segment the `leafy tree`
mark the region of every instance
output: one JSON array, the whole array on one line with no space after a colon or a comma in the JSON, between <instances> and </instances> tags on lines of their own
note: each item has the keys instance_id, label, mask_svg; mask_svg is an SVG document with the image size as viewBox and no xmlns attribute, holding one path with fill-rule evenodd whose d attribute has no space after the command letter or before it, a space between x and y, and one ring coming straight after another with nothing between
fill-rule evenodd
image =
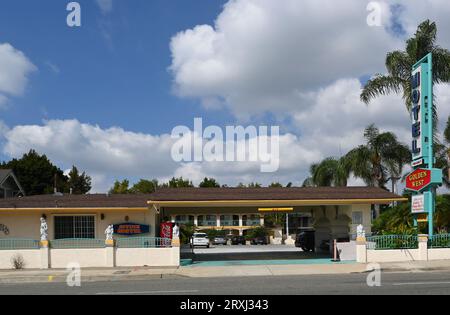
<instances>
[{"instance_id":1,"label":"leafy tree","mask_svg":"<svg viewBox=\"0 0 450 315\"><path fill-rule=\"evenodd\" d=\"M450 51L441 47L436 44L437 34L437 27L435 23L427 20L419 25L417 31L414 36L406 41L406 46L405 51L394 51L387 54L385 65L389 74L383 75L379 74L367 82L361 94L361 100L367 104L378 96L393 93L402 93L408 114L412 106L412 96L411 73L414 64L429 53L433 53L433 83L450 82ZM435 102L433 110L433 116L436 128L437 124L437 111Z\"/></svg>"},{"instance_id":2,"label":"leafy tree","mask_svg":"<svg viewBox=\"0 0 450 315\"><path fill-rule=\"evenodd\" d=\"M282 188L283 186L282 184L278 182L273 182L275 183L271 183L268 187L273 188Z\"/></svg>"},{"instance_id":3,"label":"leafy tree","mask_svg":"<svg viewBox=\"0 0 450 315\"><path fill-rule=\"evenodd\" d=\"M321 187L332 186L336 187L343 186L347 186L347 182L350 172L349 166L347 161L345 157L337 159L337 158L330 157L325 159L321 162L317 164L313 164L310 168L311 178L306 179L303 185L305 187L310 187L317 186Z\"/></svg>"},{"instance_id":4,"label":"leafy tree","mask_svg":"<svg viewBox=\"0 0 450 315\"><path fill-rule=\"evenodd\" d=\"M170 188L187 188L194 187L192 181L183 179L183 177L179 177L181 178L172 178L167 185Z\"/></svg>"},{"instance_id":5,"label":"leafy tree","mask_svg":"<svg viewBox=\"0 0 450 315\"><path fill-rule=\"evenodd\" d=\"M208 178L206 177L199 185L199 187L204 188L220 188L220 184L213 178Z\"/></svg>"},{"instance_id":6,"label":"leafy tree","mask_svg":"<svg viewBox=\"0 0 450 315\"><path fill-rule=\"evenodd\" d=\"M75 194L79 195L88 193L91 189L92 188L91 183L91 177L89 176L84 172L80 175L79 171L78 170L74 165L72 169L69 173L67 187L68 185L69 191L72 189L72 193Z\"/></svg>"},{"instance_id":7,"label":"leafy tree","mask_svg":"<svg viewBox=\"0 0 450 315\"><path fill-rule=\"evenodd\" d=\"M384 188L388 180L392 179L394 183L402 174L403 167L411 161L411 154L409 148L399 142L394 134L389 132L380 133L378 128L373 125L367 127L364 133L366 144L358 147L349 152L345 157L350 169L356 177L363 179L366 184L370 186L382 187Z\"/></svg>"},{"instance_id":8,"label":"leafy tree","mask_svg":"<svg viewBox=\"0 0 450 315\"><path fill-rule=\"evenodd\" d=\"M49 194L53 192L55 185L58 190L63 191L67 184L68 178L64 175L63 171L51 163L45 155L39 155L35 150L31 150L26 154L25 154L19 159L14 159L8 162L3 162L0 167L3 169L12 169L17 177L24 190L26 195L34 195Z\"/></svg>"},{"instance_id":9,"label":"leafy tree","mask_svg":"<svg viewBox=\"0 0 450 315\"><path fill-rule=\"evenodd\" d=\"M113 186L110 190L109 193L112 194L127 194L131 193L129 186L130 185L129 180L125 179L121 182L117 180L116 180Z\"/></svg>"},{"instance_id":10,"label":"leafy tree","mask_svg":"<svg viewBox=\"0 0 450 315\"><path fill-rule=\"evenodd\" d=\"M130 191L135 194L147 194L155 192L155 191L158 187L158 181L155 179L153 180L149 180L141 179L138 183L134 184Z\"/></svg>"},{"instance_id":11,"label":"leafy tree","mask_svg":"<svg viewBox=\"0 0 450 315\"><path fill-rule=\"evenodd\" d=\"M262 188L262 184L255 182L253 182L249 184L248 183L247 188Z\"/></svg>"}]
</instances>

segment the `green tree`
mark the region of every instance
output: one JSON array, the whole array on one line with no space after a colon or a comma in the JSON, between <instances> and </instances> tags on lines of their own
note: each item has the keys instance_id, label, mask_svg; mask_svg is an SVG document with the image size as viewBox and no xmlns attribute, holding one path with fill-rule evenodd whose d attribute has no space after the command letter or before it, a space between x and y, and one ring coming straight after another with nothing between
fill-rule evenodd
<instances>
[{"instance_id":1,"label":"green tree","mask_svg":"<svg viewBox=\"0 0 450 315\"><path fill-rule=\"evenodd\" d=\"M199 185L199 187L204 188L219 188L220 186L220 184L213 178L208 178L206 177Z\"/></svg>"},{"instance_id":2,"label":"green tree","mask_svg":"<svg viewBox=\"0 0 450 315\"><path fill-rule=\"evenodd\" d=\"M67 184L68 178L64 175L63 171L51 163L49 159L44 155L40 155L35 150L31 150L26 154L25 154L19 159L14 159L8 162L3 162L0 167L3 169L12 169L20 182L24 190L26 195L35 195L48 194L52 193L55 187L60 191L64 191Z\"/></svg>"},{"instance_id":3,"label":"green tree","mask_svg":"<svg viewBox=\"0 0 450 315\"><path fill-rule=\"evenodd\" d=\"M384 75L379 74L367 82L361 94L361 100L367 104L378 96L393 93L401 93L409 113L412 106L412 96L411 73L414 64L429 53L433 53L433 83L450 82L450 52L436 44L437 34L437 27L435 23L427 20L419 25L417 31L414 36L406 41L406 46L405 51L394 51L387 54L385 63L388 73ZM434 104L433 113L436 128L437 125L437 117L436 104Z\"/></svg>"},{"instance_id":4,"label":"green tree","mask_svg":"<svg viewBox=\"0 0 450 315\"><path fill-rule=\"evenodd\" d=\"M347 186L347 181L349 177L350 172L349 165L345 157L343 157L338 159L331 157L325 159L321 162L317 164L313 164L310 168L311 177L306 179L303 184L304 187L316 187L335 186L333 187Z\"/></svg>"},{"instance_id":5,"label":"green tree","mask_svg":"<svg viewBox=\"0 0 450 315\"><path fill-rule=\"evenodd\" d=\"M132 188L130 190L131 193L138 194L147 194L155 192L159 185L157 180L156 179L150 180L141 179L138 183L134 184Z\"/></svg>"},{"instance_id":6,"label":"green tree","mask_svg":"<svg viewBox=\"0 0 450 315\"><path fill-rule=\"evenodd\" d=\"M278 182L274 182L272 183L267 187L274 188L281 188L284 186L280 183Z\"/></svg>"},{"instance_id":7,"label":"green tree","mask_svg":"<svg viewBox=\"0 0 450 315\"><path fill-rule=\"evenodd\" d=\"M129 186L130 185L129 180L125 179L124 180L120 182L121 181L116 180L113 186L110 190L109 193L112 194L127 194L131 193Z\"/></svg>"},{"instance_id":8,"label":"green tree","mask_svg":"<svg viewBox=\"0 0 450 315\"><path fill-rule=\"evenodd\" d=\"M67 187L68 185L69 191L72 189L72 193L75 194L80 195L88 193L91 189L92 188L91 183L91 177L89 176L84 172L81 175L78 170L74 165L69 173Z\"/></svg>"},{"instance_id":9,"label":"green tree","mask_svg":"<svg viewBox=\"0 0 450 315\"><path fill-rule=\"evenodd\" d=\"M194 187L192 181L182 178L184 177L177 178L173 177L169 182L169 183L163 185L163 187L174 188L187 188Z\"/></svg>"},{"instance_id":10,"label":"green tree","mask_svg":"<svg viewBox=\"0 0 450 315\"><path fill-rule=\"evenodd\" d=\"M352 150L346 155L345 159L350 171L357 177L361 178L368 186L385 187L388 180L391 179L395 185L396 180L400 178L402 174L403 167L411 161L411 154L409 148L398 141L396 136L390 132L380 133L378 128L374 124L365 129L364 136L366 140L366 144L358 147Z\"/></svg>"}]
</instances>

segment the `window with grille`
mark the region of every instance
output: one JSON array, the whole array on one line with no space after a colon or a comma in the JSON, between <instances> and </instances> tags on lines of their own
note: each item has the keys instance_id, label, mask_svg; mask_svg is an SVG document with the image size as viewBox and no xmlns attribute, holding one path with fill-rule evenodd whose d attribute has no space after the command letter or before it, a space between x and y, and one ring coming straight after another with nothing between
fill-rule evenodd
<instances>
[{"instance_id":1,"label":"window with grille","mask_svg":"<svg viewBox=\"0 0 450 315\"><path fill-rule=\"evenodd\" d=\"M55 224L55 239L95 239L95 216L54 216Z\"/></svg>"}]
</instances>

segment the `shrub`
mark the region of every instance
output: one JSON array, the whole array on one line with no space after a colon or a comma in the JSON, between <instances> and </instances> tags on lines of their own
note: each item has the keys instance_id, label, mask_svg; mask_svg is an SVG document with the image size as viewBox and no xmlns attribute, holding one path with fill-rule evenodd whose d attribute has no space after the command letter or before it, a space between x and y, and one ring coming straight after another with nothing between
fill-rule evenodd
<instances>
[{"instance_id":1,"label":"shrub","mask_svg":"<svg viewBox=\"0 0 450 315\"><path fill-rule=\"evenodd\" d=\"M11 262L15 270L20 270L24 269L25 265L25 261L22 255L20 254L16 254L11 258Z\"/></svg>"}]
</instances>

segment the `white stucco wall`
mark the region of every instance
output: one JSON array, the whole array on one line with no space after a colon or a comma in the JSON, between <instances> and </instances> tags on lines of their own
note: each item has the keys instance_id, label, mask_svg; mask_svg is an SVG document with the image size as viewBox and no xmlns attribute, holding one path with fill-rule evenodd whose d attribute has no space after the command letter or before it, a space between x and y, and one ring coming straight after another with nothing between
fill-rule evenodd
<instances>
[{"instance_id":1,"label":"white stucco wall","mask_svg":"<svg viewBox=\"0 0 450 315\"><path fill-rule=\"evenodd\" d=\"M171 248L138 248L134 249L124 248L116 248L116 267L136 267L141 266L156 267L169 266L176 267L180 265L180 247L175 247Z\"/></svg>"},{"instance_id":2,"label":"white stucco wall","mask_svg":"<svg viewBox=\"0 0 450 315\"><path fill-rule=\"evenodd\" d=\"M107 265L106 248L101 248L97 249L50 249L50 266L55 269L66 269L69 264L74 263L79 264L81 268L106 267Z\"/></svg>"},{"instance_id":3,"label":"white stucco wall","mask_svg":"<svg viewBox=\"0 0 450 315\"><path fill-rule=\"evenodd\" d=\"M445 248L441 249L429 249L428 252L428 260L450 260L450 248Z\"/></svg>"},{"instance_id":4,"label":"white stucco wall","mask_svg":"<svg viewBox=\"0 0 450 315\"><path fill-rule=\"evenodd\" d=\"M419 249L409 249L407 250L367 250L367 262L375 262L379 263L390 262L398 262L417 261L421 260L420 253Z\"/></svg>"},{"instance_id":5,"label":"white stucco wall","mask_svg":"<svg viewBox=\"0 0 450 315\"><path fill-rule=\"evenodd\" d=\"M16 255L20 255L23 257L25 264L24 269L37 269L41 268L41 254L39 249L34 250L0 250L0 269L13 269L12 258Z\"/></svg>"}]
</instances>

